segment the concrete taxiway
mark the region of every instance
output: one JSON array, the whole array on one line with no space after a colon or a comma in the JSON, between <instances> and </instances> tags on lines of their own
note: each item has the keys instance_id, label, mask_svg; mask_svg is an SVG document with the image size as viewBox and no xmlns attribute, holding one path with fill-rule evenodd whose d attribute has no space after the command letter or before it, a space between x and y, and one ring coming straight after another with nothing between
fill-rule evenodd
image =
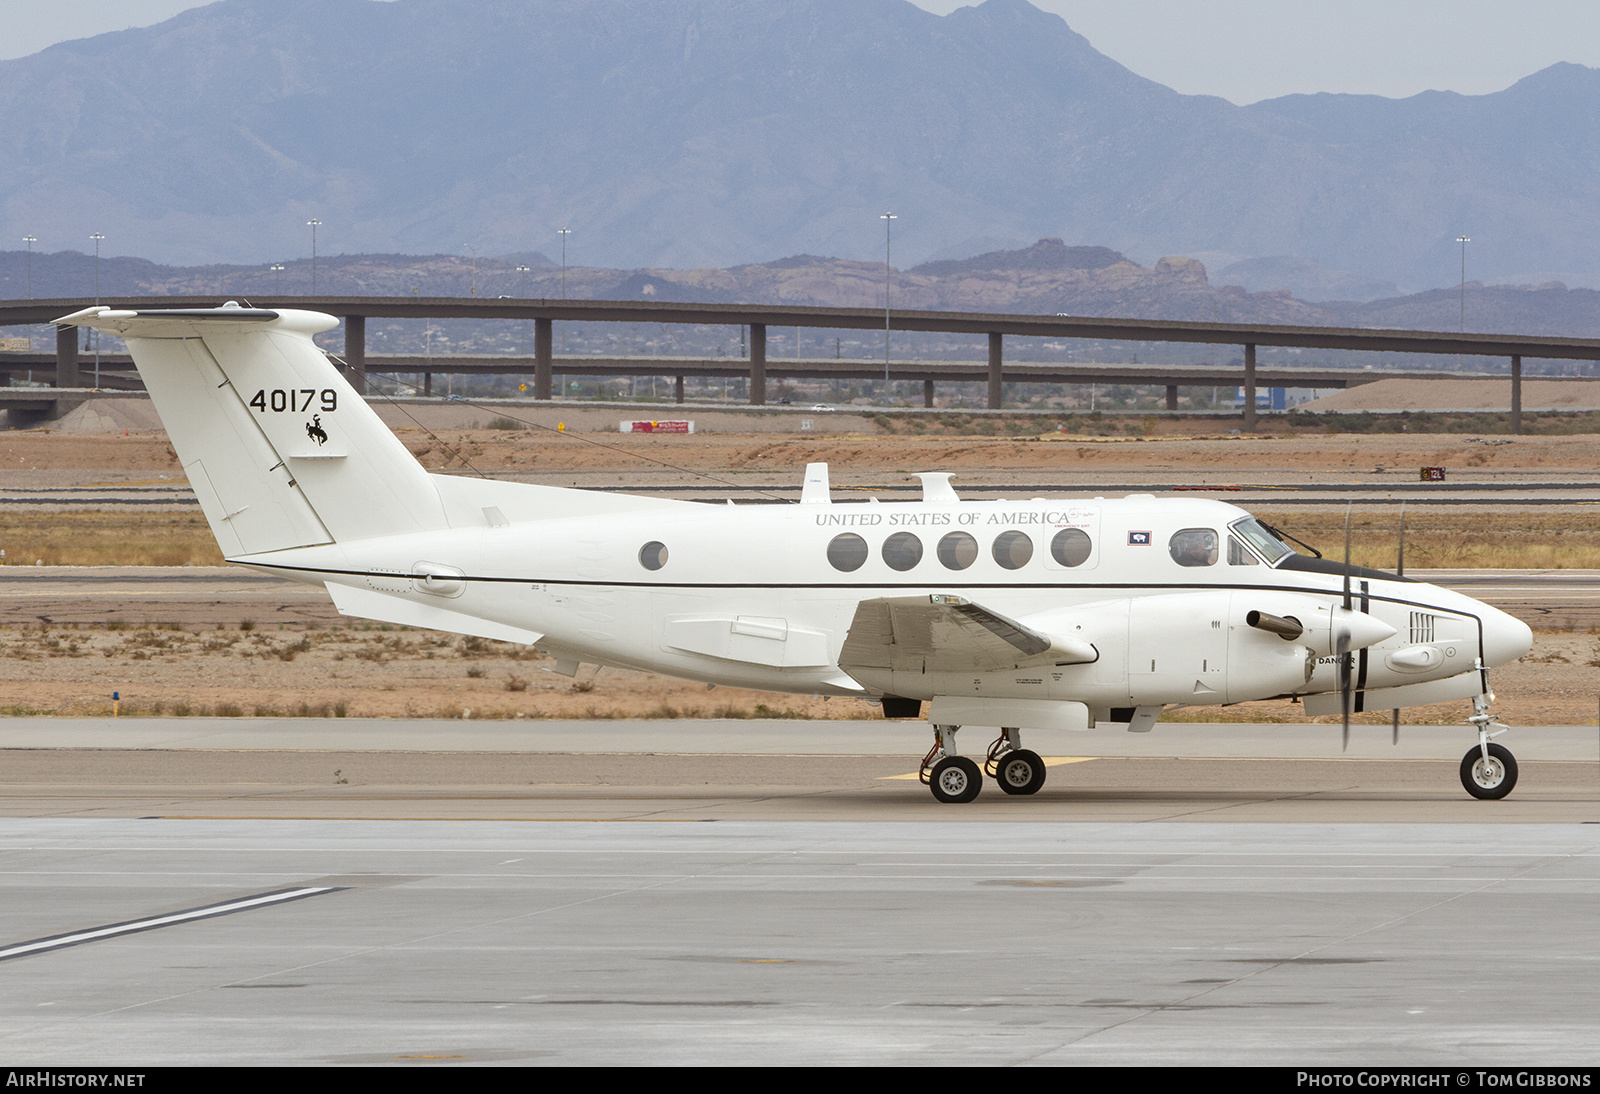
<instances>
[{"instance_id":1,"label":"concrete taxiway","mask_svg":"<svg viewBox=\"0 0 1600 1094\"><path fill-rule=\"evenodd\" d=\"M0 824L0 888L6 936L0 950L0 1054L16 1064L696 1064L1272 1064L1589 1065L1599 1033L1600 826L833 823L562 823L28 819ZM68 946L87 929L117 924L134 930Z\"/></svg>"},{"instance_id":2,"label":"concrete taxiway","mask_svg":"<svg viewBox=\"0 0 1600 1094\"><path fill-rule=\"evenodd\" d=\"M176 817L409 819L766 820L1161 821L1350 822L1579 822L1600 819L1600 737L1594 727L1529 727L1503 739L1516 753L1523 774L1511 798L1488 804L1469 798L1459 783L1460 758L1477 738L1466 726L1407 726L1394 746L1388 726L1353 725L1349 750L1341 750L1339 726L1163 723L1145 735L1109 728L1082 733L1030 734L1025 742L1045 755L1050 770L1045 788L1030 798L1009 797L990 784L975 803L941 807L916 779L917 761L929 742L924 724L874 721L516 721L129 718L0 720L0 815L16 817ZM972 726L961 734L962 751L981 756L994 731Z\"/></svg>"},{"instance_id":3,"label":"concrete taxiway","mask_svg":"<svg viewBox=\"0 0 1600 1094\"><path fill-rule=\"evenodd\" d=\"M1506 738L1523 762L1519 788L1501 803L1468 799L1455 773L1471 734L1459 727L1404 727L1398 748L1384 726L1356 726L1346 755L1336 726L1161 724L1151 733L1036 734L1028 743L1053 756L1048 783L1036 798L1009 798L990 784L971 806L938 806L913 774L926 728L882 722L519 722L185 719L14 719L0 723L0 1054L21 1065L644 1063L1586 1065L1600 1036L1600 764L1595 727L1526 727Z\"/></svg>"}]
</instances>

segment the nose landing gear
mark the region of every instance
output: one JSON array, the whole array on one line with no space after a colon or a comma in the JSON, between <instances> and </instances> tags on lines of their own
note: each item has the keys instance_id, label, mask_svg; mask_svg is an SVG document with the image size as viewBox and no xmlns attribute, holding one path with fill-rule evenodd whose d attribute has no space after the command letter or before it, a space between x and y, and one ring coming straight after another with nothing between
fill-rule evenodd
<instances>
[{"instance_id":1,"label":"nose landing gear","mask_svg":"<svg viewBox=\"0 0 1600 1094\"><path fill-rule=\"evenodd\" d=\"M1466 720L1479 730L1479 744L1467 752L1461 763L1460 775L1463 786L1470 795L1481 800L1496 800L1506 797L1516 785L1518 774L1517 764L1511 752L1504 746L1491 742L1491 738L1505 732L1505 728L1489 710L1490 696L1481 695L1473 698L1474 714ZM1501 726L1496 732L1490 733L1490 726Z\"/></svg>"}]
</instances>

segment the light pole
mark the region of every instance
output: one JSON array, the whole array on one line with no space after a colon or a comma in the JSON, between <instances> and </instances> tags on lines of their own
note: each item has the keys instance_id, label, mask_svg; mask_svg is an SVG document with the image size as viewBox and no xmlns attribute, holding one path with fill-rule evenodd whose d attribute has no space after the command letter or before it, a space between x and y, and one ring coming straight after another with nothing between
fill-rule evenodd
<instances>
[{"instance_id":1,"label":"light pole","mask_svg":"<svg viewBox=\"0 0 1600 1094\"><path fill-rule=\"evenodd\" d=\"M521 299L527 300L526 285L526 275L530 268L527 264L520 264L515 267L521 276L520 289ZM524 320L521 330L520 344L519 348L521 353L525 355L526 351L525 337L526 327Z\"/></svg>"},{"instance_id":2,"label":"light pole","mask_svg":"<svg viewBox=\"0 0 1600 1094\"><path fill-rule=\"evenodd\" d=\"M312 294L314 298L317 294L317 229L322 223L319 219L313 218L305 223L312 229L312 271L313 277Z\"/></svg>"},{"instance_id":3,"label":"light pole","mask_svg":"<svg viewBox=\"0 0 1600 1094\"><path fill-rule=\"evenodd\" d=\"M561 254L562 276L561 280L562 298L567 299L567 285L566 280L567 258L566 252L567 238L571 230L565 226L557 230L561 236Z\"/></svg>"},{"instance_id":4,"label":"light pole","mask_svg":"<svg viewBox=\"0 0 1600 1094\"><path fill-rule=\"evenodd\" d=\"M475 297L476 295L476 252L474 246L466 244L462 244L463 248L468 249L471 255L471 277L469 289L469 295Z\"/></svg>"},{"instance_id":5,"label":"light pole","mask_svg":"<svg viewBox=\"0 0 1600 1094\"><path fill-rule=\"evenodd\" d=\"M23 236L23 240L27 246L27 295L30 301L33 297L31 282L31 246L33 242L37 242L37 238L31 235Z\"/></svg>"},{"instance_id":6,"label":"light pole","mask_svg":"<svg viewBox=\"0 0 1600 1094\"><path fill-rule=\"evenodd\" d=\"M568 227L563 227L557 230L561 237L561 292L563 300L567 299L567 281L566 277L567 263L567 238L571 231ZM562 331L561 351L564 356L566 351L565 338L565 327ZM564 385L566 380L562 376L558 381ZM565 390L563 386L563 397L565 397Z\"/></svg>"},{"instance_id":7,"label":"light pole","mask_svg":"<svg viewBox=\"0 0 1600 1094\"><path fill-rule=\"evenodd\" d=\"M1460 332L1464 334L1465 300L1465 247L1471 237L1461 236L1456 239L1461 246L1460 302ZM1463 366L1463 356L1458 354L1458 372Z\"/></svg>"},{"instance_id":8,"label":"light pole","mask_svg":"<svg viewBox=\"0 0 1600 1094\"><path fill-rule=\"evenodd\" d=\"M106 237L101 233L95 232L91 236L95 243L95 296L96 304L100 303L100 243ZM94 375L94 387L99 389L100 369L98 330L94 337L95 356Z\"/></svg>"},{"instance_id":9,"label":"light pole","mask_svg":"<svg viewBox=\"0 0 1600 1094\"><path fill-rule=\"evenodd\" d=\"M885 220L886 228L886 279L885 302L885 390L884 394L886 405L889 401L890 365L890 294L892 271L891 261L892 221L898 217L891 212L887 212L879 218Z\"/></svg>"},{"instance_id":10,"label":"light pole","mask_svg":"<svg viewBox=\"0 0 1600 1094\"><path fill-rule=\"evenodd\" d=\"M280 283L281 273L286 267L280 263L274 263L269 267L274 273L274 295L277 296L281 295L281 290Z\"/></svg>"},{"instance_id":11,"label":"light pole","mask_svg":"<svg viewBox=\"0 0 1600 1094\"><path fill-rule=\"evenodd\" d=\"M97 305L100 301L100 242L106 237L101 233L95 232L90 237L95 243L95 299Z\"/></svg>"}]
</instances>

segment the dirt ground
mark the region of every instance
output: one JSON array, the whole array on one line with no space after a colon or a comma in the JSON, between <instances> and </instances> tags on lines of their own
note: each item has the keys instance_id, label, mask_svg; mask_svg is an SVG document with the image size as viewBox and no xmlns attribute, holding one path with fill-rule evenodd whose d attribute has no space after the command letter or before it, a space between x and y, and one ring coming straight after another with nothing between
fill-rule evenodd
<instances>
[{"instance_id":1,"label":"dirt ground","mask_svg":"<svg viewBox=\"0 0 1600 1094\"><path fill-rule=\"evenodd\" d=\"M1414 482L1420 466L1444 466L1468 481L1491 481L1508 473L1592 475L1600 458L1600 437L1589 435L1484 438L1469 434L1228 434L1202 421L1159 422L1160 428L1193 430L1147 436L1084 436L1052 432L1015 436L885 434L881 433L791 434L705 433L683 436L521 429L399 428L396 433L429 470L462 470L470 466L486 472L522 472L559 486L562 473L601 473L621 483L660 476L703 482L706 475L738 481L754 473L797 477L807 462L827 461L835 475L859 474L880 478L926 470L947 470L972 476L1006 473L1100 472L1174 474L1204 482L1268 473L1296 476L1301 482L1336 471ZM70 481L85 485L181 479L181 469L165 434L157 430L70 432L37 429L0 432L0 487L15 488Z\"/></svg>"},{"instance_id":2,"label":"dirt ground","mask_svg":"<svg viewBox=\"0 0 1600 1094\"><path fill-rule=\"evenodd\" d=\"M474 639L375 626L334 629L218 631L39 627L0 629L0 714L106 714L116 690L124 714L423 716L490 718L732 717L878 718L875 704L717 689L651 675L589 666L575 680L547 671L554 663L529 650ZM918 470L940 469L988 479L1050 475L1062 483L1141 474L1198 483L1276 476L1282 481L1414 479L1418 465L1446 466L1475 481L1591 480L1600 454L1600 438L1582 435L1486 439L1462 435L1308 435L1247 437L1216 434L1114 440L1048 434L1038 437L716 434L671 437L500 429L409 430L401 438L429 469L475 468L558 485L697 481L707 474L729 484L796 480L807 461L828 460L837 484L899 482ZM181 481L183 475L164 433L130 429L125 434L31 430L0 433L0 491ZM1499 708L1508 723L1567 724L1592 722L1600 689L1600 640L1591 634L1539 633L1533 655L1496 673ZM1553 529L1551 514L1506 510L1495 522L1590 544L1600 539L1587 511ZM127 510L82 510L56 521L67 539L84 538L82 524L110 520L107 538L130 543L142 518ZM1295 704L1269 703L1168 715L1213 720L1306 721ZM205 549L205 535L193 512L151 509L148 519L158 542L188 536ZM52 527L47 508L0 510L0 539ZM1454 722L1467 713L1465 702L1406 711L1407 722Z\"/></svg>"},{"instance_id":3,"label":"dirt ground","mask_svg":"<svg viewBox=\"0 0 1600 1094\"><path fill-rule=\"evenodd\" d=\"M881 718L878 704L857 700L715 688L641 672L585 665L574 679L553 672L554 661L524 647L440 633L358 624L350 628L191 631L143 628L0 627L0 716L113 714L112 692L118 692L123 716L169 715L586 719L643 717L843 719ZM1502 718L1513 724L1582 724L1594 721L1600 688L1600 637L1587 634L1536 634L1532 655L1493 674ZM1337 719L1309 719L1297 704L1273 702L1171 711L1166 720L1202 721L1329 722ZM1403 720L1412 724L1457 722L1469 712L1464 701L1405 710ZM1387 722L1388 711L1356 718L1360 722Z\"/></svg>"}]
</instances>

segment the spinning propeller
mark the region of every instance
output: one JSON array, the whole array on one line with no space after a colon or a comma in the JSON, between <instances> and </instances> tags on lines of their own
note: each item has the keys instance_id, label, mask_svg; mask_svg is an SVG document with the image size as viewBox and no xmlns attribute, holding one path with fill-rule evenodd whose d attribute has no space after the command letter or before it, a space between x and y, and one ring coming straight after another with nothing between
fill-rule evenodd
<instances>
[{"instance_id":1,"label":"spinning propeller","mask_svg":"<svg viewBox=\"0 0 1600 1094\"><path fill-rule=\"evenodd\" d=\"M1353 703L1352 674L1352 659L1350 653L1350 632L1348 626L1336 627L1336 652L1338 659L1340 702L1342 717L1342 751L1347 751L1350 733L1350 719ZM1345 523L1345 537L1343 591L1343 608L1346 613L1350 613L1352 605L1350 568L1351 548L1351 504L1347 504Z\"/></svg>"},{"instance_id":2,"label":"spinning propeller","mask_svg":"<svg viewBox=\"0 0 1600 1094\"><path fill-rule=\"evenodd\" d=\"M1398 547L1397 554L1396 577L1404 577L1405 518L1405 505L1403 501L1399 513ZM1398 742L1400 723L1400 708L1392 708L1392 745L1397 746Z\"/></svg>"}]
</instances>

